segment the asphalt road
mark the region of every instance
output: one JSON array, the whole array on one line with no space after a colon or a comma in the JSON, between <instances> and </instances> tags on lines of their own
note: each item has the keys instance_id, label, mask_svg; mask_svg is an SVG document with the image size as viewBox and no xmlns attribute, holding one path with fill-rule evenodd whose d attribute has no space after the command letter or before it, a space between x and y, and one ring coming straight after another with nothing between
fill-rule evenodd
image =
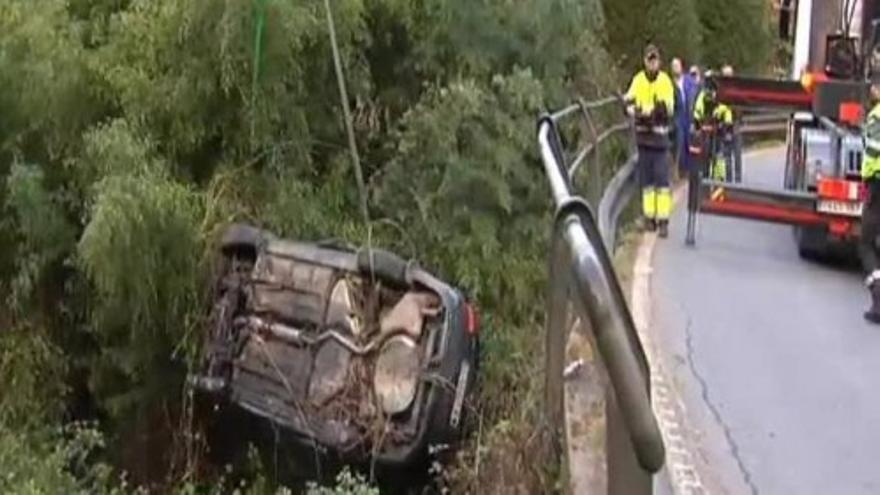
<instances>
[{"instance_id":1,"label":"asphalt road","mask_svg":"<svg viewBox=\"0 0 880 495\"><path fill-rule=\"evenodd\" d=\"M861 274L855 269L807 262L798 257L790 227L707 216L700 218L696 248L684 246L684 207L680 204L668 239L657 243L651 284L654 337L684 403L688 434L710 493L786 495L835 494L847 495L880 494L880 327L872 327L861 318L868 301ZM781 185L783 150L774 148L745 156L744 182L772 186Z\"/></svg>"}]
</instances>

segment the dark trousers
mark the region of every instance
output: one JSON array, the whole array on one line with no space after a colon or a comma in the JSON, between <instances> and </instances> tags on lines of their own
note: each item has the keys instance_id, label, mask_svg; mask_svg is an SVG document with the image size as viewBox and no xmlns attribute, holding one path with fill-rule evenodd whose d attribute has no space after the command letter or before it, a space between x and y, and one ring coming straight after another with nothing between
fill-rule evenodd
<instances>
[{"instance_id":1,"label":"dark trousers","mask_svg":"<svg viewBox=\"0 0 880 495\"><path fill-rule=\"evenodd\" d=\"M880 256L878 256L878 251L877 238L880 233L880 180L872 180L867 182L868 192L868 198L863 211L861 226L861 237L859 245L859 254L865 271L869 274L876 270L880 269Z\"/></svg>"},{"instance_id":2,"label":"dark trousers","mask_svg":"<svg viewBox=\"0 0 880 495\"><path fill-rule=\"evenodd\" d=\"M687 126L678 125L676 132L674 143L675 148L674 157L675 162L681 175L684 176L689 172L691 164L691 157L689 151L690 132Z\"/></svg>"},{"instance_id":3,"label":"dark trousers","mask_svg":"<svg viewBox=\"0 0 880 495\"><path fill-rule=\"evenodd\" d=\"M638 161L637 165L639 173L640 184L641 188L652 187L657 189L670 187L670 180L669 150L662 148L657 148L645 146L638 146Z\"/></svg>"}]
</instances>

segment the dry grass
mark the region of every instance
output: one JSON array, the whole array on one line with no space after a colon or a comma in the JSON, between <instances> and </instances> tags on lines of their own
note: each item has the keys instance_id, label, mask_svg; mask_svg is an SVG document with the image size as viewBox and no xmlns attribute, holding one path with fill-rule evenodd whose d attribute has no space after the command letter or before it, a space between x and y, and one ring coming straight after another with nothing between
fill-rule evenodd
<instances>
[{"instance_id":1,"label":"dry grass","mask_svg":"<svg viewBox=\"0 0 880 495\"><path fill-rule=\"evenodd\" d=\"M618 245L612 259L614 267L617 277L628 303L631 303L631 290L634 265L642 235L642 233L633 223L623 227L618 240Z\"/></svg>"}]
</instances>

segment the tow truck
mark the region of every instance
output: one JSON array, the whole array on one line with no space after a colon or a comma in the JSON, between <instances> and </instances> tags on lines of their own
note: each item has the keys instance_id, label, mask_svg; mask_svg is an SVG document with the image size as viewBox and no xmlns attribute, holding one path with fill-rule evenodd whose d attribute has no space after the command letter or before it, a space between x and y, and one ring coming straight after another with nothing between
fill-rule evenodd
<instances>
[{"instance_id":1,"label":"tow truck","mask_svg":"<svg viewBox=\"0 0 880 495\"><path fill-rule=\"evenodd\" d=\"M698 214L707 214L743 218L792 225L800 256L811 259L821 258L837 247L853 246L860 235L860 221L865 193L860 177L863 149L860 126L864 118L868 87L866 81L872 67L872 55L878 45L877 26L880 21L880 0L783 0L778 3L780 36L788 39L793 30L794 48L790 77L784 80L748 77L717 77L718 100L740 110L782 111L788 113L785 172L781 188L764 188L712 179L705 165L692 172L689 184L686 244L695 245Z\"/></svg>"}]
</instances>

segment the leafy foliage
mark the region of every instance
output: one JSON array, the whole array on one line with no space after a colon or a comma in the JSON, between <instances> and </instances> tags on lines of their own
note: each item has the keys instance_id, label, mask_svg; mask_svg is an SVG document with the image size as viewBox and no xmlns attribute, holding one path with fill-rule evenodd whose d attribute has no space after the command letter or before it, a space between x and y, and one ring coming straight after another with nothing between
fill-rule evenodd
<instances>
[{"instance_id":1,"label":"leafy foliage","mask_svg":"<svg viewBox=\"0 0 880 495\"><path fill-rule=\"evenodd\" d=\"M619 59L620 66L631 72L640 66L642 50L646 43L653 42L660 47L666 60L676 56L683 58L687 64L693 63L716 68L725 63L733 64L740 71L760 73L765 71L771 61L773 46L769 3L763 0L603 0L608 25L607 36L608 47Z\"/></svg>"},{"instance_id":2,"label":"leafy foliage","mask_svg":"<svg viewBox=\"0 0 880 495\"><path fill-rule=\"evenodd\" d=\"M745 35L765 23L764 10L751 9L748 20L727 29L733 7L721 2L686 0L566 0L484 1L340 0L332 2L357 137L368 182L370 225L362 217L346 146L322 2L267 0L263 38L254 36L261 15L252 2L217 0L0 0L0 175L3 179L0 239L0 286L10 295L0 307L0 322L12 329L0 336L0 471L0 491L12 493L93 493L118 489L111 471L140 467L125 451L139 449L139 432L187 439L190 431L167 434L184 426L181 384L203 328L214 241L225 223L244 219L286 236L362 243L369 239L417 259L467 291L482 310L485 341L484 391L472 408L492 447L519 452L516 466L476 445L471 451L485 466L480 477L454 468L447 482L462 490L478 491L480 482L539 490L552 486L552 466L530 471L519 468L535 437L528 430L538 413L544 260L550 204L533 144L534 116L575 96L603 96L620 84L610 51L628 71L648 37L670 52L760 68L764 46ZM180 493L196 493L216 480L214 494L227 486L206 473L166 463L167 471L132 480L172 493L181 474ZM355 478L340 480L342 493L374 493ZM61 426L83 417L102 421L76 434ZM272 493L271 483L254 483L251 493ZM758 0L736 0L737 10ZM719 12L715 18L704 5L712 3Z\"/></svg>"},{"instance_id":3,"label":"leafy foliage","mask_svg":"<svg viewBox=\"0 0 880 495\"><path fill-rule=\"evenodd\" d=\"M681 58L686 62L698 62L701 58L704 42L701 30L701 26L697 11L697 5L702 0L664 0L650 3L647 12L647 18L651 28L651 38L653 42L663 49L667 61L676 56Z\"/></svg>"},{"instance_id":4,"label":"leafy foliage","mask_svg":"<svg viewBox=\"0 0 880 495\"><path fill-rule=\"evenodd\" d=\"M67 392L65 383L56 379L65 373L65 364L63 357L63 350L53 345L41 330L30 328L4 330L0 335L0 387L3 391L3 399L0 403L0 426L24 430L60 420L64 407L64 402Z\"/></svg>"},{"instance_id":5,"label":"leafy foliage","mask_svg":"<svg viewBox=\"0 0 880 495\"><path fill-rule=\"evenodd\" d=\"M0 491L12 495L49 495L60 493L75 495L91 495L97 493L108 495L147 495L146 491L129 485L126 481L115 476L112 467L102 462L95 462L94 455L105 447L102 433L88 424L74 423L54 431L25 434L0 423L0 465L4 468L0 483Z\"/></svg>"},{"instance_id":6,"label":"leafy foliage","mask_svg":"<svg viewBox=\"0 0 880 495\"><path fill-rule=\"evenodd\" d=\"M156 176L109 176L98 183L99 191L95 196L91 211L91 218L82 235L78 250L83 271L93 282L98 300L93 306L94 328L103 344L99 358L100 367L111 366L131 379L152 381L156 375L149 373L150 369L162 369L162 364L173 357L174 348L195 323L193 311L204 289L200 275L200 256L203 251L198 234L200 206L196 195L187 187ZM130 383L121 383L120 388L132 408L144 398ZM153 352L144 354L144 348ZM120 413L125 411L113 406Z\"/></svg>"},{"instance_id":7,"label":"leafy foliage","mask_svg":"<svg viewBox=\"0 0 880 495\"><path fill-rule=\"evenodd\" d=\"M715 66L725 63L729 63L742 72L753 73L765 70L772 60L773 45L773 32L769 12L771 5L763 0L702 0L697 2L697 10L703 27L704 53L706 61Z\"/></svg>"},{"instance_id":8,"label":"leafy foliage","mask_svg":"<svg viewBox=\"0 0 880 495\"><path fill-rule=\"evenodd\" d=\"M650 41L662 48L664 58L669 59L675 56L694 61L698 58L701 44L699 21L696 17L695 0L603 0L608 25L607 40L609 48L619 59L620 66L628 71L640 68L643 48Z\"/></svg>"},{"instance_id":9,"label":"leafy foliage","mask_svg":"<svg viewBox=\"0 0 880 495\"><path fill-rule=\"evenodd\" d=\"M307 495L379 495L379 490L369 485L363 477L357 474L352 474L349 470L345 469L339 473L336 479L336 486L332 488L320 487L313 484L309 486Z\"/></svg>"},{"instance_id":10,"label":"leafy foliage","mask_svg":"<svg viewBox=\"0 0 880 495\"><path fill-rule=\"evenodd\" d=\"M36 292L41 282L45 284L49 275L47 271L55 267L66 258L75 243L76 233L74 226L68 221L57 194L48 190L45 173L39 167L13 163L6 180L7 198L7 205L11 213L9 221L13 222L18 239L16 263L17 275L9 282L12 289L9 302L14 309L21 311L37 309Z\"/></svg>"}]
</instances>

